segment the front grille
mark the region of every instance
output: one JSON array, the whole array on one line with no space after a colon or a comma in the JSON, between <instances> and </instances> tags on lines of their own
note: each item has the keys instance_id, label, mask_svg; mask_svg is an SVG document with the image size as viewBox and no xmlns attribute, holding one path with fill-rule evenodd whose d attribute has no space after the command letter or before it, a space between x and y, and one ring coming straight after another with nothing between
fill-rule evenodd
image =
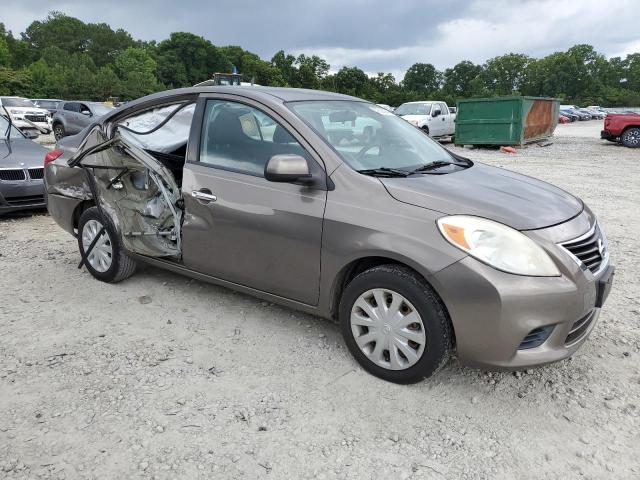
<instances>
[{"instance_id":1,"label":"front grille","mask_svg":"<svg viewBox=\"0 0 640 480\"><path fill-rule=\"evenodd\" d=\"M549 326L540 327L533 330L525 337L518 348L520 350L535 348L543 344L547 339L551 333L555 325L547 325Z\"/></svg>"},{"instance_id":2,"label":"front grille","mask_svg":"<svg viewBox=\"0 0 640 480\"><path fill-rule=\"evenodd\" d=\"M560 244L577 259L579 263L589 269L592 273L596 273L600 268L604 259L606 248L605 240L597 224L588 232L588 233L576 239Z\"/></svg>"},{"instance_id":3,"label":"front grille","mask_svg":"<svg viewBox=\"0 0 640 480\"><path fill-rule=\"evenodd\" d=\"M580 339L587 331L593 319L595 312L591 311L590 313L576 321L572 326L570 331L565 340L565 345L568 345Z\"/></svg>"},{"instance_id":4,"label":"front grille","mask_svg":"<svg viewBox=\"0 0 640 480\"><path fill-rule=\"evenodd\" d=\"M45 203L44 196L42 195L31 195L33 196L11 197L5 197L6 202L10 205L15 206L21 206L42 204Z\"/></svg>"},{"instance_id":5,"label":"front grille","mask_svg":"<svg viewBox=\"0 0 640 480\"><path fill-rule=\"evenodd\" d=\"M24 115L24 118L31 121L32 122L45 122L47 121L47 117L44 115Z\"/></svg>"},{"instance_id":6,"label":"front grille","mask_svg":"<svg viewBox=\"0 0 640 480\"><path fill-rule=\"evenodd\" d=\"M7 181L20 181L25 180L25 173L23 169L0 169L0 180Z\"/></svg>"},{"instance_id":7,"label":"front grille","mask_svg":"<svg viewBox=\"0 0 640 480\"><path fill-rule=\"evenodd\" d=\"M29 177L32 179L43 179L44 175L44 168L30 168L28 169L29 173Z\"/></svg>"}]
</instances>

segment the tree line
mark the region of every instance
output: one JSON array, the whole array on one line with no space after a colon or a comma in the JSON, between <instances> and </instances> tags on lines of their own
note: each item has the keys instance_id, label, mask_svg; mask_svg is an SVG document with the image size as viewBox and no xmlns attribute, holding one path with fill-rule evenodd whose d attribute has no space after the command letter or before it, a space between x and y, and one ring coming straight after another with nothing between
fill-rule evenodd
<instances>
[{"instance_id":1,"label":"tree line","mask_svg":"<svg viewBox=\"0 0 640 480\"><path fill-rule=\"evenodd\" d=\"M584 43L539 59L514 52L492 58L481 65L465 60L441 72L429 63L414 63L406 72L402 81L398 82L392 74L382 72L370 77L359 67L344 67L332 74L329 64L317 55L293 55L281 50L268 61L239 46L217 46L202 37L186 32L175 32L161 42L136 40L123 29L114 30L107 23L87 23L54 10L43 20L34 21L17 38L0 23L0 95L18 95L33 98L51 98L103 100L113 97L127 100L165 89L190 86L210 78L214 72L229 72L235 66L245 79L261 85L309 88L340 92L395 106L411 100L442 99L453 105L458 98L517 94L562 98L564 102L581 105L592 104L611 106L640 106L640 52L609 59Z\"/></svg>"}]
</instances>

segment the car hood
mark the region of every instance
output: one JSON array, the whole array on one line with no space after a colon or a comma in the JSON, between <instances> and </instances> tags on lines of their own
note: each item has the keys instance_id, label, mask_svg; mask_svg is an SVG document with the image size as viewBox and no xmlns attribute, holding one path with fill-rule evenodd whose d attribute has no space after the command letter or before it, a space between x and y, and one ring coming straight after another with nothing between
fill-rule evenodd
<instances>
[{"instance_id":1,"label":"car hood","mask_svg":"<svg viewBox=\"0 0 640 480\"><path fill-rule=\"evenodd\" d=\"M419 175L403 178L379 178L392 197L402 202L448 214L464 214L478 216L494 220L520 230L538 229L561 223L579 214L583 208L581 200L555 186L527 176L479 163L475 163L471 168L448 174L440 175Z\"/></svg>"},{"instance_id":2,"label":"car hood","mask_svg":"<svg viewBox=\"0 0 640 480\"><path fill-rule=\"evenodd\" d=\"M43 167L44 157L48 150L40 145L28 139L12 139L9 141L3 138L0 141L0 168L22 168Z\"/></svg>"}]
</instances>

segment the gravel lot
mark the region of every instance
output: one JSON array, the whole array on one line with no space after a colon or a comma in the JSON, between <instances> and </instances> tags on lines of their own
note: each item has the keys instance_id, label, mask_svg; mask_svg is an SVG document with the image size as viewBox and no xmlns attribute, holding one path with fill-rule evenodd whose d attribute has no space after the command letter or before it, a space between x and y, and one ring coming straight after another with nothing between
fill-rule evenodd
<instances>
[{"instance_id":1,"label":"gravel lot","mask_svg":"<svg viewBox=\"0 0 640 480\"><path fill-rule=\"evenodd\" d=\"M547 367L517 373L489 373L460 367L455 358L433 379L410 387L386 383L363 372L349 355L335 324L230 291L149 267L119 285L107 285L93 280L85 269L78 270L77 243L44 214L17 216L0 220L0 479L248 478L471 479L640 478L640 257L637 236L640 231L640 152L599 140L600 121L560 125L550 147L531 146L512 155L489 149L463 149L468 157L548 180L582 197L598 215L609 238L617 272L614 287L591 338L573 358Z\"/></svg>"}]
</instances>

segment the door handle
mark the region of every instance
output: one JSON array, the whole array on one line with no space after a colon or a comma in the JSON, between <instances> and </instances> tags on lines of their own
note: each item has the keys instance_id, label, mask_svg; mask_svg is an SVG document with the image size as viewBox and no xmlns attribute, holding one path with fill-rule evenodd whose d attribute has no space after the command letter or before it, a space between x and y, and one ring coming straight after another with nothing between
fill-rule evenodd
<instances>
[{"instance_id":1,"label":"door handle","mask_svg":"<svg viewBox=\"0 0 640 480\"><path fill-rule=\"evenodd\" d=\"M211 191L207 189L202 189L200 190L195 190L191 192L191 196L202 203L206 204L217 201L217 197L211 193Z\"/></svg>"}]
</instances>

